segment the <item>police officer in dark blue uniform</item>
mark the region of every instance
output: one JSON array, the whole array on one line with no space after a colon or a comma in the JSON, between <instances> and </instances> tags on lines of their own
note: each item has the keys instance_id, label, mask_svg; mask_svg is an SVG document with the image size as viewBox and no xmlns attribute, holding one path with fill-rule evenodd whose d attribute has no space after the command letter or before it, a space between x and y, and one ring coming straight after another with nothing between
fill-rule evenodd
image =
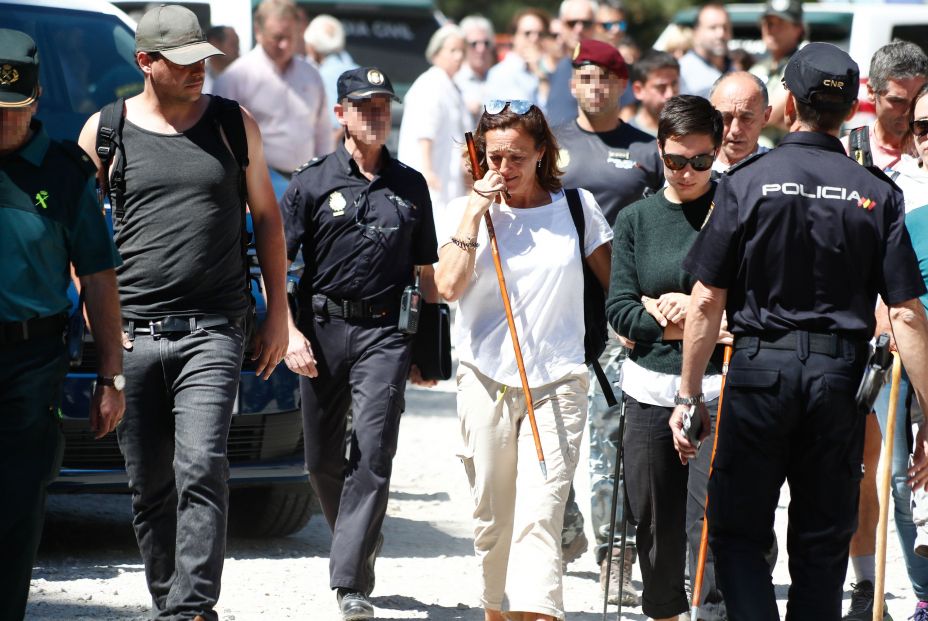
<instances>
[{"instance_id":1,"label":"police officer in dark blue uniform","mask_svg":"<svg viewBox=\"0 0 928 621\"><path fill-rule=\"evenodd\" d=\"M90 424L97 439L115 429L124 412L120 315L114 268L120 262L94 192L95 167L77 144L52 142L39 121L33 119L39 95L39 60L35 43L26 33L0 28L0 496L5 504L0 514L0 621L20 621L24 616L32 568L41 534L47 484L56 477L60 464L62 441L57 414L62 385L68 368L66 328L70 303L67 293L72 266L79 277L99 355L99 376L91 404Z\"/></svg>"},{"instance_id":2,"label":"police officer in dark blue uniform","mask_svg":"<svg viewBox=\"0 0 928 621\"><path fill-rule=\"evenodd\" d=\"M396 452L400 416L404 408L405 381L410 373L411 337L398 328L401 294L413 283L418 269L424 298L435 301L432 263L437 261L437 243L427 185L422 175L394 159L384 145L390 130L390 105L395 96L390 80L376 68L364 67L345 72L338 78L335 113L345 131L345 139L335 152L310 162L296 172L281 202L289 258L292 262L301 247L306 265L299 286L299 319L291 325L290 347L285 359L289 368L300 374L306 457L310 478L333 534L330 561L330 587L336 590L343 617L347 620L373 618L373 610L368 597L374 585L373 562L382 540L380 530L386 511L393 458ZM349 455L346 462L345 435L348 412L353 416Z\"/></svg>"},{"instance_id":3,"label":"police officer in dark blue uniform","mask_svg":"<svg viewBox=\"0 0 928 621\"><path fill-rule=\"evenodd\" d=\"M681 431L684 414L697 414L707 429L708 418L699 381L713 348L724 309L735 343L720 416L718 446L709 487L709 541L715 556L718 580L732 621L779 619L765 552L770 549L775 511L784 478L790 486L788 550L791 578L787 620L837 621L841 616L841 601L850 539L856 526L865 418L854 402L875 325L874 310L877 293L890 305L897 344L905 362L919 367L918 396L928 395L928 324L917 297L926 291L904 226L902 193L879 171L865 169L846 156L837 136L841 124L855 112L859 81L858 67L845 52L830 44L812 43L795 54L785 70L786 118L792 130L775 150L732 168L719 182L711 215L683 264L699 280L693 291L685 328L683 376L671 425L681 460L693 458L697 450Z\"/></svg>"}]
</instances>

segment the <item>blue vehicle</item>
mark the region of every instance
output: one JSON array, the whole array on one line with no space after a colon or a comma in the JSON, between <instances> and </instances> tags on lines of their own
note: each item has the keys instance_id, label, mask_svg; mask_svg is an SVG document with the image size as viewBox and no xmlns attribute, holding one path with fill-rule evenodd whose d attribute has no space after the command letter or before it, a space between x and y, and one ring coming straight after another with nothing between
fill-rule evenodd
<instances>
[{"instance_id":1,"label":"blue vehicle","mask_svg":"<svg viewBox=\"0 0 928 621\"><path fill-rule=\"evenodd\" d=\"M41 53L40 77L42 89L38 113L52 138L75 140L88 116L118 96L130 96L142 90L142 76L134 61L134 24L120 11L102 0L0 0L0 21L6 28L20 29L34 38ZM308 522L316 506L305 469L298 378L281 364L267 382L257 378L250 360L244 361L240 384L228 441L231 498L229 532L234 535L259 537L282 536L298 531ZM61 408L62 428L66 438L63 465L58 479L50 486L51 493L128 493L127 476L114 433L96 441L90 432L88 418L93 382L97 372L94 344L89 335L85 335L81 362L73 367L65 382ZM256 301L259 323L266 310L252 238L251 257L252 292ZM75 319L80 317L76 292L71 292ZM290 274L288 288L295 286L296 276Z\"/></svg>"}]
</instances>

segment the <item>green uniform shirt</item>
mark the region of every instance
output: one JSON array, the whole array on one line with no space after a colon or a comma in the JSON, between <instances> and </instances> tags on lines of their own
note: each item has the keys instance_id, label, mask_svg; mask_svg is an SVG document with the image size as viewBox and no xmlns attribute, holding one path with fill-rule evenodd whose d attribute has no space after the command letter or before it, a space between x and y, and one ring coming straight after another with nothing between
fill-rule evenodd
<instances>
[{"instance_id":1,"label":"green uniform shirt","mask_svg":"<svg viewBox=\"0 0 928 621\"><path fill-rule=\"evenodd\" d=\"M78 277L116 267L121 262L97 199L94 184L93 165L85 154L82 160L76 146L68 147L51 141L39 122L33 119L33 136L22 148L0 160L0 321L18 321L57 314L69 310L70 303L67 293L70 280L69 264L73 262Z\"/></svg>"}]
</instances>

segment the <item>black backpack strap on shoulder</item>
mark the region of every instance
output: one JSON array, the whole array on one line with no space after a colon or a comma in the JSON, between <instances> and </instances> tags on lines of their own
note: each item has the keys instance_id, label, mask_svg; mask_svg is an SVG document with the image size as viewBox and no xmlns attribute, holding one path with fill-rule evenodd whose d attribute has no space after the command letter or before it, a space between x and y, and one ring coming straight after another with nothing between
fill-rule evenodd
<instances>
[{"instance_id":1,"label":"black backpack strap on shoulder","mask_svg":"<svg viewBox=\"0 0 928 621\"><path fill-rule=\"evenodd\" d=\"M583 314L585 331L584 336L584 354L586 364L592 364L602 354L605 349L608 338L608 329L605 314L605 294L600 283L587 262L584 250L585 232L585 217L579 191L575 189L564 189L565 195L574 225L578 233L578 241L583 277Z\"/></svg>"},{"instance_id":2,"label":"black backpack strap on shoulder","mask_svg":"<svg viewBox=\"0 0 928 621\"><path fill-rule=\"evenodd\" d=\"M114 221L122 221L125 215L124 197L125 189L125 156L122 146L122 134L124 123L124 98L120 98L101 109L99 116L95 149L101 163L101 168L98 178L100 185L101 198L106 195L110 196L111 207L113 211ZM110 172L110 165L113 161L112 172Z\"/></svg>"},{"instance_id":3,"label":"black backpack strap on shoulder","mask_svg":"<svg viewBox=\"0 0 928 621\"><path fill-rule=\"evenodd\" d=\"M591 364L604 396L609 407L616 406L618 402L610 382L598 360L599 359L594 359Z\"/></svg>"},{"instance_id":4,"label":"black backpack strap on shoulder","mask_svg":"<svg viewBox=\"0 0 928 621\"><path fill-rule=\"evenodd\" d=\"M583 241L585 238L585 220L580 199L579 191L575 188L564 189L565 195L573 222L578 234L578 241L580 249L580 254L581 260L585 261L583 249Z\"/></svg>"}]
</instances>

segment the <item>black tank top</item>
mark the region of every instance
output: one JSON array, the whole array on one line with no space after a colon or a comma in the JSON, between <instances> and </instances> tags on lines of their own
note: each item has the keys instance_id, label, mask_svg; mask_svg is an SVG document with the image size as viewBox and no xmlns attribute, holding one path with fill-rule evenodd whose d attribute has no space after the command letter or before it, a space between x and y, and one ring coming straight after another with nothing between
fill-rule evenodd
<instances>
[{"instance_id":1,"label":"black tank top","mask_svg":"<svg viewBox=\"0 0 928 621\"><path fill-rule=\"evenodd\" d=\"M126 119L122 136L126 160L125 219L114 224L115 241L124 262L117 270L123 317L133 319L155 319L170 315L222 314L232 318L243 315L248 307L241 243L241 206L238 188L240 170L233 155L222 139L210 107L196 125L181 134L160 134L143 129Z\"/></svg>"}]
</instances>

